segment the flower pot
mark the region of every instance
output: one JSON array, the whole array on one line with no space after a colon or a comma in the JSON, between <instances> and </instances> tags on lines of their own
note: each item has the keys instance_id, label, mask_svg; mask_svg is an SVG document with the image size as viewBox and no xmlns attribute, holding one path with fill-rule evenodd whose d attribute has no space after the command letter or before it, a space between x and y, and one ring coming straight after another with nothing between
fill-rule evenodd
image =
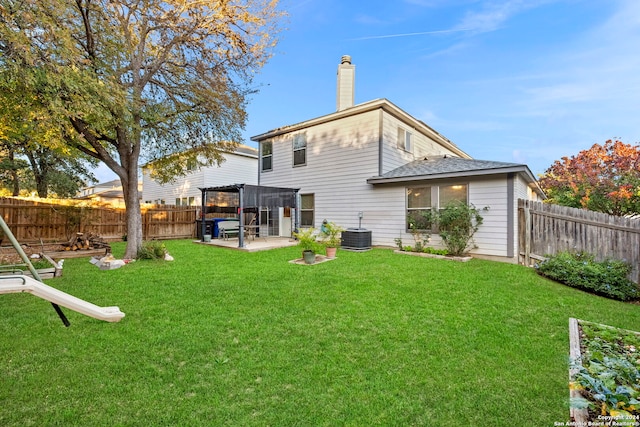
<instances>
[{"instance_id":1,"label":"flower pot","mask_svg":"<svg viewBox=\"0 0 640 427\"><path fill-rule=\"evenodd\" d=\"M313 264L315 261L315 253L312 251L303 251L303 257L306 264Z\"/></svg>"},{"instance_id":2,"label":"flower pot","mask_svg":"<svg viewBox=\"0 0 640 427\"><path fill-rule=\"evenodd\" d=\"M326 247L326 254L327 258L335 258L337 249L337 247Z\"/></svg>"},{"instance_id":3,"label":"flower pot","mask_svg":"<svg viewBox=\"0 0 640 427\"><path fill-rule=\"evenodd\" d=\"M207 234L203 235L203 241L206 242L211 242L211 240L212 236L210 234Z\"/></svg>"}]
</instances>

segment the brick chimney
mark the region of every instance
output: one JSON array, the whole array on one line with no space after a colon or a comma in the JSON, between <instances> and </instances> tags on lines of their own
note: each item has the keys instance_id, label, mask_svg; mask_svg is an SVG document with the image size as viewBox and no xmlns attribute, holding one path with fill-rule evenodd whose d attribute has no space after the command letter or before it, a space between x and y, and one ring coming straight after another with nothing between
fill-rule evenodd
<instances>
[{"instance_id":1,"label":"brick chimney","mask_svg":"<svg viewBox=\"0 0 640 427\"><path fill-rule=\"evenodd\" d=\"M351 64L351 57L348 55L343 55L337 73L337 111L340 111L350 107L354 106L355 92L355 66Z\"/></svg>"}]
</instances>

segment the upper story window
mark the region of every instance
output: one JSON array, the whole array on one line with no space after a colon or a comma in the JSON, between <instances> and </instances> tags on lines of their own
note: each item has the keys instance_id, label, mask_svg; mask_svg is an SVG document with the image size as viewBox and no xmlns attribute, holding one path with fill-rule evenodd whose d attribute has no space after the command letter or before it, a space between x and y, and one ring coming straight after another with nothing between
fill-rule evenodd
<instances>
[{"instance_id":1,"label":"upper story window","mask_svg":"<svg viewBox=\"0 0 640 427\"><path fill-rule=\"evenodd\" d=\"M273 147L271 141L266 141L261 143L261 171L271 171L273 166Z\"/></svg>"},{"instance_id":2,"label":"upper story window","mask_svg":"<svg viewBox=\"0 0 640 427\"><path fill-rule=\"evenodd\" d=\"M298 166L306 164L306 151L307 143L305 134L295 134L293 140L293 166Z\"/></svg>"},{"instance_id":3,"label":"upper story window","mask_svg":"<svg viewBox=\"0 0 640 427\"><path fill-rule=\"evenodd\" d=\"M398 128L397 147L400 149L410 152L412 151L411 142L411 138L412 134L408 131L400 127Z\"/></svg>"}]
</instances>

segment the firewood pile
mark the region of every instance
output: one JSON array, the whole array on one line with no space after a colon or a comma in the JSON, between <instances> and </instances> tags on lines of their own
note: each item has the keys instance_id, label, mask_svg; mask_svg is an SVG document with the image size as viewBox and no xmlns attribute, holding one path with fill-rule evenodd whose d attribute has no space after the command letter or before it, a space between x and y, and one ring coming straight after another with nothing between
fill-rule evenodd
<instances>
[{"instance_id":1,"label":"firewood pile","mask_svg":"<svg viewBox=\"0 0 640 427\"><path fill-rule=\"evenodd\" d=\"M79 251L83 250L104 249L110 249L110 245L102 238L98 235L97 235L90 232L85 235L85 233L78 233L68 242L62 244L65 251Z\"/></svg>"}]
</instances>

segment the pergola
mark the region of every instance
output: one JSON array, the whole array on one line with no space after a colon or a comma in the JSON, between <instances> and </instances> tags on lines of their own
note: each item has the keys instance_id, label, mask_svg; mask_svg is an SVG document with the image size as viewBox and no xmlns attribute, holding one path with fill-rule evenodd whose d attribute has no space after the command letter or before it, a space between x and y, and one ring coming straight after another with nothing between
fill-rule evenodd
<instances>
[{"instance_id":1,"label":"pergola","mask_svg":"<svg viewBox=\"0 0 640 427\"><path fill-rule=\"evenodd\" d=\"M293 228L297 231L299 214L297 208L298 193L299 189L250 185L246 184L234 184L225 186L203 188L199 188L202 193L202 212L203 220L201 224L201 233L204 240L205 228L205 215L209 211L223 210L227 212L233 211L237 212L239 223L239 247L244 247L244 235L243 231L245 227L245 212L256 213L257 225L268 227L268 223L261 218L264 212L278 212L279 207L287 207L295 209Z\"/></svg>"}]
</instances>

